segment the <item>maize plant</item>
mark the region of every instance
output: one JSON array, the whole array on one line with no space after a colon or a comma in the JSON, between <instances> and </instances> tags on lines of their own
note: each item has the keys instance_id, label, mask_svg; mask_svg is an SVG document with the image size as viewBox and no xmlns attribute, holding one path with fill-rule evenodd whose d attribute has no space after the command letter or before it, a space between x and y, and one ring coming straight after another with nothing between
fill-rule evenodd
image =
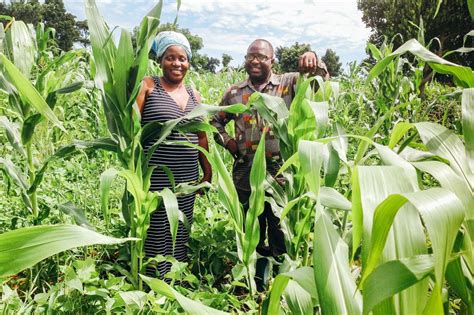
<instances>
[{"instance_id":1,"label":"maize plant","mask_svg":"<svg viewBox=\"0 0 474 315\"><path fill-rule=\"evenodd\" d=\"M35 37L35 32L31 30L21 21L12 20L6 28L2 42L3 51L0 52L1 65L0 88L8 94L9 110L14 121L6 116L0 116L0 126L5 129L10 143L16 150L19 158L25 160L24 167L7 158L1 158L0 163L3 171L7 176L19 189L26 207L31 213L35 224L40 223L48 213L39 213L37 189L41 182L48 165L54 159L62 157L68 154L67 150L59 150L53 153L54 148L40 144L50 142L51 133L48 127L48 123L65 132L62 122L57 117L53 111L56 104L58 95L74 92L82 87L82 82L79 69L74 69L75 65L70 61L79 56L78 52L72 51L56 57L45 57L44 41L47 41L54 32L50 29L45 32L43 24L39 24L36 32L38 41Z\"/></svg>"}]
</instances>

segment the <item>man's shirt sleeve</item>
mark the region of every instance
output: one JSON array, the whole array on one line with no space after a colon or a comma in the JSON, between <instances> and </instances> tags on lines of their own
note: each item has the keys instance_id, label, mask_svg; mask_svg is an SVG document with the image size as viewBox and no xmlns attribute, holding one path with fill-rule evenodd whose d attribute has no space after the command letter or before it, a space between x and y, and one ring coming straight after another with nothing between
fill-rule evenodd
<instances>
[{"instance_id":1,"label":"man's shirt sleeve","mask_svg":"<svg viewBox=\"0 0 474 315\"><path fill-rule=\"evenodd\" d=\"M234 118L232 114L227 113L222 111L216 114L211 121L211 124L216 128L218 132L214 134L215 141L222 146L225 147L230 140L232 139L229 135L225 129L225 125ZM220 106L224 106L229 105L229 98L230 92L232 88L229 88L224 95L219 105Z\"/></svg>"}]
</instances>

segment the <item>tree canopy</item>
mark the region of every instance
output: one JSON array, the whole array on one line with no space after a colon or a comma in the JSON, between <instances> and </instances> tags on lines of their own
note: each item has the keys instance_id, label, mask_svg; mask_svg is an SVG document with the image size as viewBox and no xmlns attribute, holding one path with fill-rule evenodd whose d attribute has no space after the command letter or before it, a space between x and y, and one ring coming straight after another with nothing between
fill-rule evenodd
<instances>
[{"instance_id":1,"label":"tree canopy","mask_svg":"<svg viewBox=\"0 0 474 315\"><path fill-rule=\"evenodd\" d=\"M84 24L87 30L87 24L75 21L75 16L67 12L62 0L45 0L43 4L36 0L20 0L18 1L12 1L8 4L0 3L0 15L4 15L13 17L18 20L33 24L35 26L40 22L44 23L46 27L53 27L56 31L56 40L59 48L66 51L71 49L76 41L84 44L88 43L86 36L87 32L84 28Z\"/></svg>"},{"instance_id":2,"label":"tree canopy","mask_svg":"<svg viewBox=\"0 0 474 315\"><path fill-rule=\"evenodd\" d=\"M330 49L327 49L324 55L324 56L321 57L322 61L326 64L329 74L334 77L338 76L341 72L342 64L343 63L339 62L339 57L334 50Z\"/></svg>"},{"instance_id":3,"label":"tree canopy","mask_svg":"<svg viewBox=\"0 0 474 315\"><path fill-rule=\"evenodd\" d=\"M299 44L297 41L293 46L287 47L280 46L275 49L275 57L277 58L277 62L274 67L275 72L294 72L298 70L298 60L299 56L308 51L311 51L311 46L308 44Z\"/></svg>"},{"instance_id":4,"label":"tree canopy","mask_svg":"<svg viewBox=\"0 0 474 315\"><path fill-rule=\"evenodd\" d=\"M416 38L419 30L417 26L423 19L424 31L424 37L426 40L426 44L432 39L437 37L439 45L435 42L431 45L430 49L441 55L448 51L457 49L463 46L463 36L474 28L474 23L469 12L466 0L458 0L442 1L438 14L436 12L438 1L428 0L398 0L395 5L394 0L358 0L358 7L363 13L362 19L365 24L373 30L372 34L369 41L379 46L383 41L385 35L390 41L393 37L395 48L406 41L411 38ZM474 67L474 59L472 54L452 54L447 58L454 62ZM401 35L396 37L397 33Z\"/></svg>"}]
</instances>

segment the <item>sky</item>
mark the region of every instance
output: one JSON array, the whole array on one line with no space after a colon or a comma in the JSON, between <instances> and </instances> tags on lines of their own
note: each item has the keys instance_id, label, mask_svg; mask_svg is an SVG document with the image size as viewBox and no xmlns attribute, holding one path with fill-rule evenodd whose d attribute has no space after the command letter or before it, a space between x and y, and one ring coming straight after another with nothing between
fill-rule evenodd
<instances>
[{"instance_id":1,"label":"sky","mask_svg":"<svg viewBox=\"0 0 474 315\"><path fill-rule=\"evenodd\" d=\"M225 0L182 0L178 16L178 23L180 27L189 29L192 34L199 35L203 40L203 48L199 52L220 59L223 53L233 56L232 66L241 65L247 48L254 39L261 38L269 40L275 48L281 46L291 46L296 42L310 44L312 49L321 57L329 47L339 55L344 68L352 60L360 61L366 57L365 47L370 31L361 20L362 13L357 9L356 0L294 0L290 1L278 0L271 1ZM141 19L158 1L96 0L99 10L111 28L118 26L131 30L140 23ZM160 23L174 22L177 12L177 2L173 0L165 0ZM85 19L84 2L80 0L64 0L66 10L75 15L78 20Z\"/></svg>"}]
</instances>

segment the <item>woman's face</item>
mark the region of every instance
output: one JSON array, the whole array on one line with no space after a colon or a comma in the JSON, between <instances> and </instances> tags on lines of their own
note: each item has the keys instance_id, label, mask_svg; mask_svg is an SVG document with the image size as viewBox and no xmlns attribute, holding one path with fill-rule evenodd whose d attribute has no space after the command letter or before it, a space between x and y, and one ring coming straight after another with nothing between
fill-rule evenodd
<instances>
[{"instance_id":1,"label":"woman's face","mask_svg":"<svg viewBox=\"0 0 474 315\"><path fill-rule=\"evenodd\" d=\"M163 75L165 79L172 83L180 83L184 78L189 67L189 63L186 52L182 47L178 46L170 46L165 52L162 57L160 64L163 71Z\"/></svg>"}]
</instances>

